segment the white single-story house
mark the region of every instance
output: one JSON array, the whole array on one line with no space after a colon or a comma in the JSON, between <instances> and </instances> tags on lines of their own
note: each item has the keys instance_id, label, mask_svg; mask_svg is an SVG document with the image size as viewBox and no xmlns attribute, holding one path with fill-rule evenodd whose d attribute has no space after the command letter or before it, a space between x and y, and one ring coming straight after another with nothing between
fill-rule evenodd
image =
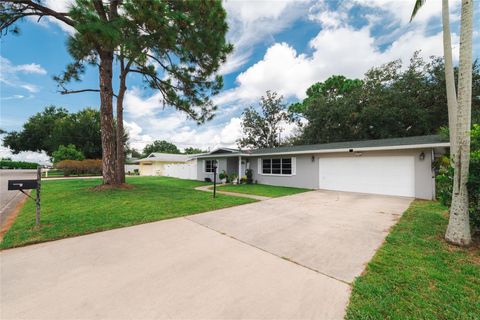
<instances>
[{"instance_id":1,"label":"white single-story house","mask_svg":"<svg viewBox=\"0 0 480 320\"><path fill-rule=\"evenodd\" d=\"M191 155L162 153L151 153L148 157L138 160L139 166L140 166L139 171L141 176L166 176L193 180L197 179L197 161L196 157L200 154Z\"/></svg>"},{"instance_id":2,"label":"white single-story house","mask_svg":"<svg viewBox=\"0 0 480 320\"><path fill-rule=\"evenodd\" d=\"M413 197L421 199L435 199L435 174L433 166L434 160L446 152L449 142L437 135L411 137L306 145L281 147L266 149L244 150L220 148L209 153L197 156L197 180L213 179L213 164L217 165L217 174L225 170L230 176L233 172L244 176L247 169L252 169L254 181L261 184L366 193Z\"/></svg>"}]
</instances>

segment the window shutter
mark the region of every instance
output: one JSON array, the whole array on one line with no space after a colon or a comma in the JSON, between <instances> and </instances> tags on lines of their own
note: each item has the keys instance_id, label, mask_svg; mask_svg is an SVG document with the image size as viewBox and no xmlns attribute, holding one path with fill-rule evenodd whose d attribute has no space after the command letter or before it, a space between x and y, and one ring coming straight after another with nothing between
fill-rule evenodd
<instances>
[{"instance_id":1,"label":"window shutter","mask_svg":"<svg viewBox=\"0 0 480 320\"><path fill-rule=\"evenodd\" d=\"M203 172L206 172L206 160L205 159L201 161L203 161Z\"/></svg>"},{"instance_id":2,"label":"window shutter","mask_svg":"<svg viewBox=\"0 0 480 320\"><path fill-rule=\"evenodd\" d=\"M262 159L260 158L258 158L258 174L262 174Z\"/></svg>"},{"instance_id":3,"label":"window shutter","mask_svg":"<svg viewBox=\"0 0 480 320\"><path fill-rule=\"evenodd\" d=\"M292 157L292 161L291 159L292 165L292 175L296 175L296 157Z\"/></svg>"}]
</instances>

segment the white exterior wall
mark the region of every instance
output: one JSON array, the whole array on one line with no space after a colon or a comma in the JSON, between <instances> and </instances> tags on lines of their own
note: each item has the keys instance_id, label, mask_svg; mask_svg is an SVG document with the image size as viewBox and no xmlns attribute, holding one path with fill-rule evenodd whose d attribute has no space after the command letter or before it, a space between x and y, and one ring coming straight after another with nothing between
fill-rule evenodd
<instances>
[{"instance_id":1,"label":"white exterior wall","mask_svg":"<svg viewBox=\"0 0 480 320\"><path fill-rule=\"evenodd\" d=\"M196 168L198 160L194 159L187 162L169 162L151 161L150 165L145 163L150 163L150 161L146 162L140 162L140 176L166 176L179 178L184 179L197 179L197 172Z\"/></svg>"},{"instance_id":2,"label":"white exterior wall","mask_svg":"<svg viewBox=\"0 0 480 320\"><path fill-rule=\"evenodd\" d=\"M300 154L292 155L284 155L280 154L271 156L257 157L252 156L241 158L249 162L247 166L253 170L253 180L260 184L274 185L315 189L320 189L319 164L319 158L358 157L358 154L347 152L335 153ZM413 175L414 187L414 197L421 199L435 199L435 182L432 161L432 148L426 148L424 149L413 149L382 151L365 151L361 153L360 157L376 156L381 157L396 157L400 156L413 158L414 171ZM294 158L295 167L293 175L263 175L259 169L259 159L268 158L281 158L283 157L290 157ZM198 159L197 166L197 180L204 180L207 176L213 180L213 174L209 173L205 173L204 159ZM227 170L227 160L231 157L215 158L213 154L210 159L217 159L219 168L218 171ZM420 154L424 152L424 159L420 161ZM384 169L388 170L396 170L390 167L387 169L387 164Z\"/></svg>"}]
</instances>

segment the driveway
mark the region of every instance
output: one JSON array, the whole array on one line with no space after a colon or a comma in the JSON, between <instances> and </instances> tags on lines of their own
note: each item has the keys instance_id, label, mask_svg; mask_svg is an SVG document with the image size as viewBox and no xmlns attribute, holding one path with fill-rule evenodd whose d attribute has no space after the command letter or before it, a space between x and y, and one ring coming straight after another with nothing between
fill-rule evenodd
<instances>
[{"instance_id":1,"label":"driveway","mask_svg":"<svg viewBox=\"0 0 480 320\"><path fill-rule=\"evenodd\" d=\"M269 319L342 319L350 292L350 284L361 272L400 215L410 205L411 199L404 198L321 191L306 193L254 203L197 215L152 223L0 252L1 280L1 318L36 318L51 319L82 318L113 319L124 318L163 319L168 318L213 319L238 319L242 318Z\"/></svg>"}]
</instances>

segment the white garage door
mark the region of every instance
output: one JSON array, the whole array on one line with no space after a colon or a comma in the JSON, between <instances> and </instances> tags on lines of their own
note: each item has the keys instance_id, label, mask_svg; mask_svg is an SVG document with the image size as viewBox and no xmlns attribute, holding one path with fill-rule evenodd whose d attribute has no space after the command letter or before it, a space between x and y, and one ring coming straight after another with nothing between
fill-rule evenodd
<instances>
[{"instance_id":1,"label":"white garage door","mask_svg":"<svg viewBox=\"0 0 480 320\"><path fill-rule=\"evenodd\" d=\"M319 158L320 174L320 189L356 192L391 195L406 196L414 197L415 193L414 179L415 175L414 170L414 156L390 156L386 157L376 156L360 156L358 157L346 157L324 158Z\"/></svg>"}]
</instances>

